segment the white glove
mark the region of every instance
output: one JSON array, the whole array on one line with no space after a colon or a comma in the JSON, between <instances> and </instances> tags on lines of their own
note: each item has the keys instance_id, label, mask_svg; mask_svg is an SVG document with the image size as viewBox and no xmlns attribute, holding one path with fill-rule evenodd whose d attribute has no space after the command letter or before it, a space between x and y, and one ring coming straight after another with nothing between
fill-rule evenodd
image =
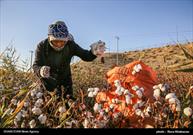
<instances>
[{"instance_id":1,"label":"white glove","mask_svg":"<svg viewBox=\"0 0 193 135\"><path fill-rule=\"evenodd\" d=\"M48 66L42 66L40 70L40 75L44 78L49 78L50 76L50 67Z\"/></svg>"},{"instance_id":2,"label":"white glove","mask_svg":"<svg viewBox=\"0 0 193 135\"><path fill-rule=\"evenodd\" d=\"M92 53L97 56L102 56L103 55L106 48L105 46L105 42L102 42L100 39L99 41L94 43L90 45Z\"/></svg>"}]
</instances>

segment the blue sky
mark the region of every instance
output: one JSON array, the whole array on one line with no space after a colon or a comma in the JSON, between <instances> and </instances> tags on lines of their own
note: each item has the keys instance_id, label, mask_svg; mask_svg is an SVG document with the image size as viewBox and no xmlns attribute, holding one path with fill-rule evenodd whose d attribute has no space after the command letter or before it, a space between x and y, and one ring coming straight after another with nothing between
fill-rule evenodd
<instances>
[{"instance_id":1,"label":"blue sky","mask_svg":"<svg viewBox=\"0 0 193 135\"><path fill-rule=\"evenodd\" d=\"M126 51L160 46L166 43L170 43L177 40L177 30L178 32L178 40L183 41L188 40L193 41L193 0L0 0L0 51L4 50L6 46L11 43L16 49L22 59L30 59L30 54L29 50L35 51L36 47L39 42L47 37L48 25L57 20L61 20L66 23L76 42L82 47L86 49L90 49L89 45L94 42L100 40L105 41L110 51L116 51L116 41L115 36L120 36L119 45L119 51Z\"/></svg>"}]
</instances>

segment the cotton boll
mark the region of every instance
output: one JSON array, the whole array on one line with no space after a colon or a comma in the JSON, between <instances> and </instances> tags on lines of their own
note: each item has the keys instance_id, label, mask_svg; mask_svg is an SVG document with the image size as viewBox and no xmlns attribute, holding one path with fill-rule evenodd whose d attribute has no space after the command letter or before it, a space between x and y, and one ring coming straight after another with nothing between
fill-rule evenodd
<instances>
[{"instance_id":1,"label":"cotton boll","mask_svg":"<svg viewBox=\"0 0 193 135\"><path fill-rule=\"evenodd\" d=\"M125 99L127 104L132 104L132 101L130 96L129 95L125 95Z\"/></svg>"},{"instance_id":2,"label":"cotton boll","mask_svg":"<svg viewBox=\"0 0 193 135\"><path fill-rule=\"evenodd\" d=\"M41 124L45 124L47 118L46 115L41 114L38 118Z\"/></svg>"},{"instance_id":3,"label":"cotton boll","mask_svg":"<svg viewBox=\"0 0 193 135\"><path fill-rule=\"evenodd\" d=\"M149 106L146 108L147 112L152 112L152 108Z\"/></svg>"},{"instance_id":4,"label":"cotton boll","mask_svg":"<svg viewBox=\"0 0 193 135\"><path fill-rule=\"evenodd\" d=\"M137 72L133 70L132 73L132 75L135 75L136 73Z\"/></svg>"},{"instance_id":5,"label":"cotton boll","mask_svg":"<svg viewBox=\"0 0 193 135\"><path fill-rule=\"evenodd\" d=\"M120 87L121 85L121 84L120 80L115 80L114 83L115 87Z\"/></svg>"},{"instance_id":6,"label":"cotton boll","mask_svg":"<svg viewBox=\"0 0 193 135\"><path fill-rule=\"evenodd\" d=\"M93 108L95 112L99 112L102 108L102 105L97 103L96 102Z\"/></svg>"},{"instance_id":7,"label":"cotton boll","mask_svg":"<svg viewBox=\"0 0 193 135\"><path fill-rule=\"evenodd\" d=\"M38 99L35 103L36 108L37 107L41 107L41 106L43 103L43 99Z\"/></svg>"},{"instance_id":8,"label":"cotton boll","mask_svg":"<svg viewBox=\"0 0 193 135\"><path fill-rule=\"evenodd\" d=\"M88 91L89 92L93 92L94 90L94 88L88 88L87 92Z\"/></svg>"},{"instance_id":9,"label":"cotton boll","mask_svg":"<svg viewBox=\"0 0 193 135\"><path fill-rule=\"evenodd\" d=\"M96 96L98 94L99 90L99 88L94 88L93 96Z\"/></svg>"},{"instance_id":10,"label":"cotton boll","mask_svg":"<svg viewBox=\"0 0 193 135\"><path fill-rule=\"evenodd\" d=\"M34 97L36 94L37 92L34 88L30 93L31 97Z\"/></svg>"},{"instance_id":11,"label":"cotton boll","mask_svg":"<svg viewBox=\"0 0 193 135\"><path fill-rule=\"evenodd\" d=\"M154 89L159 89L159 86L158 85L154 85L153 88Z\"/></svg>"},{"instance_id":12,"label":"cotton boll","mask_svg":"<svg viewBox=\"0 0 193 135\"><path fill-rule=\"evenodd\" d=\"M65 124L66 124L65 128L72 128L72 122L67 121Z\"/></svg>"},{"instance_id":13,"label":"cotton boll","mask_svg":"<svg viewBox=\"0 0 193 135\"><path fill-rule=\"evenodd\" d=\"M135 113L137 116L141 116L142 112L141 109L137 109L136 108Z\"/></svg>"},{"instance_id":14,"label":"cotton boll","mask_svg":"<svg viewBox=\"0 0 193 135\"><path fill-rule=\"evenodd\" d=\"M133 109L135 110L139 107L138 103L137 103L133 105Z\"/></svg>"},{"instance_id":15,"label":"cotton boll","mask_svg":"<svg viewBox=\"0 0 193 135\"><path fill-rule=\"evenodd\" d=\"M44 94L40 92L39 91L36 95L37 98L41 98L43 95Z\"/></svg>"},{"instance_id":16,"label":"cotton boll","mask_svg":"<svg viewBox=\"0 0 193 135\"><path fill-rule=\"evenodd\" d=\"M113 113L113 117L116 119L120 116L120 112L115 112L117 113Z\"/></svg>"},{"instance_id":17,"label":"cotton boll","mask_svg":"<svg viewBox=\"0 0 193 135\"><path fill-rule=\"evenodd\" d=\"M113 97L111 101L113 102L111 103L115 103L115 99Z\"/></svg>"},{"instance_id":18,"label":"cotton boll","mask_svg":"<svg viewBox=\"0 0 193 135\"><path fill-rule=\"evenodd\" d=\"M153 95L153 97L157 100L159 100L161 92L160 93L160 89L155 89Z\"/></svg>"},{"instance_id":19,"label":"cotton boll","mask_svg":"<svg viewBox=\"0 0 193 135\"><path fill-rule=\"evenodd\" d=\"M144 88L142 87L138 90L141 90L141 92L144 92Z\"/></svg>"},{"instance_id":20,"label":"cotton boll","mask_svg":"<svg viewBox=\"0 0 193 135\"><path fill-rule=\"evenodd\" d=\"M93 92L89 92L88 97L94 97L94 96Z\"/></svg>"},{"instance_id":21,"label":"cotton boll","mask_svg":"<svg viewBox=\"0 0 193 135\"><path fill-rule=\"evenodd\" d=\"M139 100L137 101L138 107L142 107L143 106L145 102L141 101L143 100Z\"/></svg>"},{"instance_id":22,"label":"cotton boll","mask_svg":"<svg viewBox=\"0 0 193 135\"><path fill-rule=\"evenodd\" d=\"M176 98L176 97L175 93L170 93L165 96L165 100L167 100L171 98Z\"/></svg>"},{"instance_id":23,"label":"cotton boll","mask_svg":"<svg viewBox=\"0 0 193 135\"><path fill-rule=\"evenodd\" d=\"M17 117L15 117L17 121L21 121L22 115L22 113L20 112L15 116Z\"/></svg>"},{"instance_id":24,"label":"cotton boll","mask_svg":"<svg viewBox=\"0 0 193 135\"><path fill-rule=\"evenodd\" d=\"M136 91L139 89L139 88L140 87L136 85L131 88Z\"/></svg>"},{"instance_id":25,"label":"cotton boll","mask_svg":"<svg viewBox=\"0 0 193 135\"><path fill-rule=\"evenodd\" d=\"M84 128L90 128L88 127L89 123L89 120L86 118L83 123Z\"/></svg>"},{"instance_id":26,"label":"cotton boll","mask_svg":"<svg viewBox=\"0 0 193 135\"><path fill-rule=\"evenodd\" d=\"M117 87L117 89L115 91L116 94L120 96L122 95L121 88L122 87Z\"/></svg>"},{"instance_id":27,"label":"cotton boll","mask_svg":"<svg viewBox=\"0 0 193 135\"><path fill-rule=\"evenodd\" d=\"M138 97L138 98L142 98L143 94L142 94L141 90L137 90L136 93Z\"/></svg>"},{"instance_id":28,"label":"cotton boll","mask_svg":"<svg viewBox=\"0 0 193 135\"><path fill-rule=\"evenodd\" d=\"M40 108L37 108L36 106L33 108L32 109L33 114L38 115L40 115L42 112Z\"/></svg>"},{"instance_id":29,"label":"cotton boll","mask_svg":"<svg viewBox=\"0 0 193 135\"><path fill-rule=\"evenodd\" d=\"M98 92L99 90L100 89L96 87L95 89L94 87L94 91Z\"/></svg>"},{"instance_id":30,"label":"cotton boll","mask_svg":"<svg viewBox=\"0 0 193 135\"><path fill-rule=\"evenodd\" d=\"M104 116L104 112L105 111L101 110L100 109L99 114L102 118Z\"/></svg>"},{"instance_id":31,"label":"cotton boll","mask_svg":"<svg viewBox=\"0 0 193 135\"><path fill-rule=\"evenodd\" d=\"M24 102L24 107L28 107L29 106L29 102L27 101Z\"/></svg>"},{"instance_id":32,"label":"cotton boll","mask_svg":"<svg viewBox=\"0 0 193 135\"><path fill-rule=\"evenodd\" d=\"M98 103L95 103L94 107L93 108L95 112L98 112Z\"/></svg>"},{"instance_id":33,"label":"cotton boll","mask_svg":"<svg viewBox=\"0 0 193 135\"><path fill-rule=\"evenodd\" d=\"M66 112L66 107L64 106L60 106L59 108L59 112L62 113Z\"/></svg>"},{"instance_id":34,"label":"cotton boll","mask_svg":"<svg viewBox=\"0 0 193 135\"><path fill-rule=\"evenodd\" d=\"M34 128L36 125L36 123L34 119L29 122L30 128Z\"/></svg>"},{"instance_id":35,"label":"cotton boll","mask_svg":"<svg viewBox=\"0 0 193 135\"><path fill-rule=\"evenodd\" d=\"M190 107L186 107L185 109L184 107L184 114L189 117L191 116L193 112L191 108Z\"/></svg>"},{"instance_id":36,"label":"cotton boll","mask_svg":"<svg viewBox=\"0 0 193 135\"><path fill-rule=\"evenodd\" d=\"M129 91L126 89L125 88L124 95L129 94Z\"/></svg>"},{"instance_id":37,"label":"cotton boll","mask_svg":"<svg viewBox=\"0 0 193 135\"><path fill-rule=\"evenodd\" d=\"M112 109L114 108L114 104L110 104L109 108L110 106L110 109Z\"/></svg>"},{"instance_id":38,"label":"cotton boll","mask_svg":"<svg viewBox=\"0 0 193 135\"><path fill-rule=\"evenodd\" d=\"M12 99L11 102L13 105L17 105L17 100L16 99Z\"/></svg>"},{"instance_id":39,"label":"cotton boll","mask_svg":"<svg viewBox=\"0 0 193 135\"><path fill-rule=\"evenodd\" d=\"M22 116L23 117L27 117L28 115L27 111L23 110L21 110Z\"/></svg>"}]
</instances>

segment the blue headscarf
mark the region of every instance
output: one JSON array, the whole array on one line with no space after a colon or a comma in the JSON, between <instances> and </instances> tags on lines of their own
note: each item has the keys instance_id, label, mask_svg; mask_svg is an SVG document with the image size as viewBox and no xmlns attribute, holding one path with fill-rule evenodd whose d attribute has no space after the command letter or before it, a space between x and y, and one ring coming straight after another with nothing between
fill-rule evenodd
<instances>
[{"instance_id":1,"label":"blue headscarf","mask_svg":"<svg viewBox=\"0 0 193 135\"><path fill-rule=\"evenodd\" d=\"M54 37L56 39L61 40L65 40L65 38L67 38L69 34L68 29L66 25L63 21L56 21L56 22L50 25L49 24L48 33L48 37L50 35Z\"/></svg>"}]
</instances>

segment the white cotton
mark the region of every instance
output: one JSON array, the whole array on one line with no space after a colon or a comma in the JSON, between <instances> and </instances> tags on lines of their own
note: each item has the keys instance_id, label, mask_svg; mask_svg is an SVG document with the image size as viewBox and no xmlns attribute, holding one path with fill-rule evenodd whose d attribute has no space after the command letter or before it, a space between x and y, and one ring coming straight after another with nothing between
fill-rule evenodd
<instances>
[{"instance_id":1,"label":"white cotton","mask_svg":"<svg viewBox=\"0 0 193 135\"><path fill-rule=\"evenodd\" d=\"M37 108L36 106L33 108L32 109L33 114L38 115L40 115L42 112L40 108Z\"/></svg>"},{"instance_id":2,"label":"white cotton","mask_svg":"<svg viewBox=\"0 0 193 135\"><path fill-rule=\"evenodd\" d=\"M125 95L126 104L132 104L132 101L130 96L129 95Z\"/></svg>"},{"instance_id":3,"label":"white cotton","mask_svg":"<svg viewBox=\"0 0 193 135\"><path fill-rule=\"evenodd\" d=\"M41 114L38 118L41 124L45 124L47 117L46 115Z\"/></svg>"},{"instance_id":4,"label":"white cotton","mask_svg":"<svg viewBox=\"0 0 193 135\"><path fill-rule=\"evenodd\" d=\"M186 107L185 109L184 107L184 114L189 117L191 116L193 112L191 108L190 107Z\"/></svg>"},{"instance_id":5,"label":"white cotton","mask_svg":"<svg viewBox=\"0 0 193 135\"><path fill-rule=\"evenodd\" d=\"M131 88L136 91L139 89L139 88L140 87L136 85Z\"/></svg>"},{"instance_id":6,"label":"white cotton","mask_svg":"<svg viewBox=\"0 0 193 135\"><path fill-rule=\"evenodd\" d=\"M66 124L65 128L72 128L72 122L68 122L68 121L64 124Z\"/></svg>"},{"instance_id":7,"label":"white cotton","mask_svg":"<svg viewBox=\"0 0 193 135\"><path fill-rule=\"evenodd\" d=\"M98 112L99 110L99 104L97 103L96 102L93 108L95 112Z\"/></svg>"},{"instance_id":8,"label":"white cotton","mask_svg":"<svg viewBox=\"0 0 193 135\"><path fill-rule=\"evenodd\" d=\"M142 66L139 64L138 64L134 66L133 70L137 72L140 72L138 71L142 70Z\"/></svg>"},{"instance_id":9,"label":"white cotton","mask_svg":"<svg viewBox=\"0 0 193 135\"><path fill-rule=\"evenodd\" d=\"M117 104L122 103L120 102L122 101L117 98L115 98L115 103Z\"/></svg>"},{"instance_id":10,"label":"white cotton","mask_svg":"<svg viewBox=\"0 0 193 135\"><path fill-rule=\"evenodd\" d=\"M86 118L83 123L84 128L88 128L89 122L90 121Z\"/></svg>"},{"instance_id":11,"label":"white cotton","mask_svg":"<svg viewBox=\"0 0 193 135\"><path fill-rule=\"evenodd\" d=\"M120 112L116 112L118 113L113 113L113 116L115 119L119 117L120 116Z\"/></svg>"},{"instance_id":12,"label":"white cotton","mask_svg":"<svg viewBox=\"0 0 193 135\"><path fill-rule=\"evenodd\" d=\"M97 103L95 103L94 108L93 108L95 112L99 112L102 108L102 105Z\"/></svg>"},{"instance_id":13,"label":"white cotton","mask_svg":"<svg viewBox=\"0 0 193 135\"><path fill-rule=\"evenodd\" d=\"M162 85L161 87L160 85L160 90L163 92L167 91L166 90L166 85Z\"/></svg>"},{"instance_id":14,"label":"white cotton","mask_svg":"<svg viewBox=\"0 0 193 135\"><path fill-rule=\"evenodd\" d=\"M43 99L38 99L35 103L36 108L37 107L41 107L43 104Z\"/></svg>"},{"instance_id":15,"label":"white cotton","mask_svg":"<svg viewBox=\"0 0 193 135\"><path fill-rule=\"evenodd\" d=\"M28 107L29 105L29 101L25 101L24 103L24 107Z\"/></svg>"},{"instance_id":16,"label":"white cotton","mask_svg":"<svg viewBox=\"0 0 193 135\"><path fill-rule=\"evenodd\" d=\"M141 100L139 100L137 101L138 107L142 107L143 106L145 102Z\"/></svg>"},{"instance_id":17,"label":"white cotton","mask_svg":"<svg viewBox=\"0 0 193 135\"><path fill-rule=\"evenodd\" d=\"M129 90L125 89L124 94L124 95L129 94Z\"/></svg>"},{"instance_id":18,"label":"white cotton","mask_svg":"<svg viewBox=\"0 0 193 135\"><path fill-rule=\"evenodd\" d=\"M121 84L120 80L116 80L115 79L114 84L116 87L120 87L121 85Z\"/></svg>"},{"instance_id":19,"label":"white cotton","mask_svg":"<svg viewBox=\"0 0 193 135\"><path fill-rule=\"evenodd\" d=\"M35 96L37 92L36 89L33 89L30 93L31 97L34 97Z\"/></svg>"},{"instance_id":20,"label":"white cotton","mask_svg":"<svg viewBox=\"0 0 193 135\"><path fill-rule=\"evenodd\" d=\"M153 97L157 100L159 100L161 92L160 93L160 89L155 89L153 95Z\"/></svg>"},{"instance_id":21,"label":"white cotton","mask_svg":"<svg viewBox=\"0 0 193 135\"><path fill-rule=\"evenodd\" d=\"M132 73L132 75L135 75L136 73L137 72L133 70Z\"/></svg>"},{"instance_id":22,"label":"white cotton","mask_svg":"<svg viewBox=\"0 0 193 135\"><path fill-rule=\"evenodd\" d=\"M175 93L170 93L165 96L165 100L167 100L171 98L176 98L176 97Z\"/></svg>"},{"instance_id":23,"label":"white cotton","mask_svg":"<svg viewBox=\"0 0 193 135\"><path fill-rule=\"evenodd\" d=\"M142 98L143 94L142 94L141 90L137 90L136 93L138 97L138 98Z\"/></svg>"},{"instance_id":24,"label":"white cotton","mask_svg":"<svg viewBox=\"0 0 193 135\"><path fill-rule=\"evenodd\" d=\"M113 102L111 103L115 103L115 99L113 97L111 101Z\"/></svg>"},{"instance_id":25,"label":"white cotton","mask_svg":"<svg viewBox=\"0 0 193 135\"><path fill-rule=\"evenodd\" d=\"M94 88L88 88L87 92L88 91L89 92L93 92L94 90Z\"/></svg>"},{"instance_id":26,"label":"white cotton","mask_svg":"<svg viewBox=\"0 0 193 135\"><path fill-rule=\"evenodd\" d=\"M114 108L114 104L110 104L109 108L110 106L110 109L112 109Z\"/></svg>"},{"instance_id":27,"label":"white cotton","mask_svg":"<svg viewBox=\"0 0 193 135\"><path fill-rule=\"evenodd\" d=\"M133 109L135 110L139 107L138 103L137 103L133 105Z\"/></svg>"},{"instance_id":28,"label":"white cotton","mask_svg":"<svg viewBox=\"0 0 193 135\"><path fill-rule=\"evenodd\" d=\"M141 109L136 109L135 112L136 115L141 116L142 112Z\"/></svg>"},{"instance_id":29,"label":"white cotton","mask_svg":"<svg viewBox=\"0 0 193 135\"><path fill-rule=\"evenodd\" d=\"M142 87L138 90L141 90L141 92L144 92L144 88Z\"/></svg>"},{"instance_id":30,"label":"white cotton","mask_svg":"<svg viewBox=\"0 0 193 135\"><path fill-rule=\"evenodd\" d=\"M104 111L102 110L100 110L99 113L100 116L104 116Z\"/></svg>"},{"instance_id":31,"label":"white cotton","mask_svg":"<svg viewBox=\"0 0 193 135\"><path fill-rule=\"evenodd\" d=\"M109 112L109 108L105 108L105 112L108 113Z\"/></svg>"},{"instance_id":32,"label":"white cotton","mask_svg":"<svg viewBox=\"0 0 193 135\"><path fill-rule=\"evenodd\" d=\"M17 121L21 121L22 115L21 111L20 113L19 111L18 113L15 118L16 118Z\"/></svg>"},{"instance_id":33,"label":"white cotton","mask_svg":"<svg viewBox=\"0 0 193 135\"><path fill-rule=\"evenodd\" d=\"M36 95L37 98L41 98L43 95L44 94L40 92L39 91Z\"/></svg>"},{"instance_id":34,"label":"white cotton","mask_svg":"<svg viewBox=\"0 0 193 135\"><path fill-rule=\"evenodd\" d=\"M99 88L94 88L93 96L96 96L98 94L99 90Z\"/></svg>"},{"instance_id":35,"label":"white cotton","mask_svg":"<svg viewBox=\"0 0 193 135\"><path fill-rule=\"evenodd\" d=\"M23 117L27 117L28 115L27 111L23 110L21 110L22 116Z\"/></svg>"},{"instance_id":36,"label":"white cotton","mask_svg":"<svg viewBox=\"0 0 193 135\"><path fill-rule=\"evenodd\" d=\"M153 88L154 89L159 89L159 86L158 85L154 85Z\"/></svg>"},{"instance_id":37,"label":"white cotton","mask_svg":"<svg viewBox=\"0 0 193 135\"><path fill-rule=\"evenodd\" d=\"M146 109L147 112L152 112L152 109L149 105Z\"/></svg>"},{"instance_id":38,"label":"white cotton","mask_svg":"<svg viewBox=\"0 0 193 135\"><path fill-rule=\"evenodd\" d=\"M16 99L12 99L11 102L13 105L17 105L17 100Z\"/></svg>"},{"instance_id":39,"label":"white cotton","mask_svg":"<svg viewBox=\"0 0 193 135\"><path fill-rule=\"evenodd\" d=\"M88 95L88 97L94 97L94 96L93 92L89 92Z\"/></svg>"},{"instance_id":40,"label":"white cotton","mask_svg":"<svg viewBox=\"0 0 193 135\"><path fill-rule=\"evenodd\" d=\"M116 94L120 96L122 95L121 87L117 87L117 89L115 91Z\"/></svg>"},{"instance_id":41,"label":"white cotton","mask_svg":"<svg viewBox=\"0 0 193 135\"><path fill-rule=\"evenodd\" d=\"M29 122L30 128L34 128L36 125L36 123L34 119Z\"/></svg>"},{"instance_id":42,"label":"white cotton","mask_svg":"<svg viewBox=\"0 0 193 135\"><path fill-rule=\"evenodd\" d=\"M124 87L121 87L121 92L124 93L125 89Z\"/></svg>"},{"instance_id":43,"label":"white cotton","mask_svg":"<svg viewBox=\"0 0 193 135\"><path fill-rule=\"evenodd\" d=\"M66 107L64 106L60 106L59 108L59 112L62 113L66 112Z\"/></svg>"}]
</instances>

